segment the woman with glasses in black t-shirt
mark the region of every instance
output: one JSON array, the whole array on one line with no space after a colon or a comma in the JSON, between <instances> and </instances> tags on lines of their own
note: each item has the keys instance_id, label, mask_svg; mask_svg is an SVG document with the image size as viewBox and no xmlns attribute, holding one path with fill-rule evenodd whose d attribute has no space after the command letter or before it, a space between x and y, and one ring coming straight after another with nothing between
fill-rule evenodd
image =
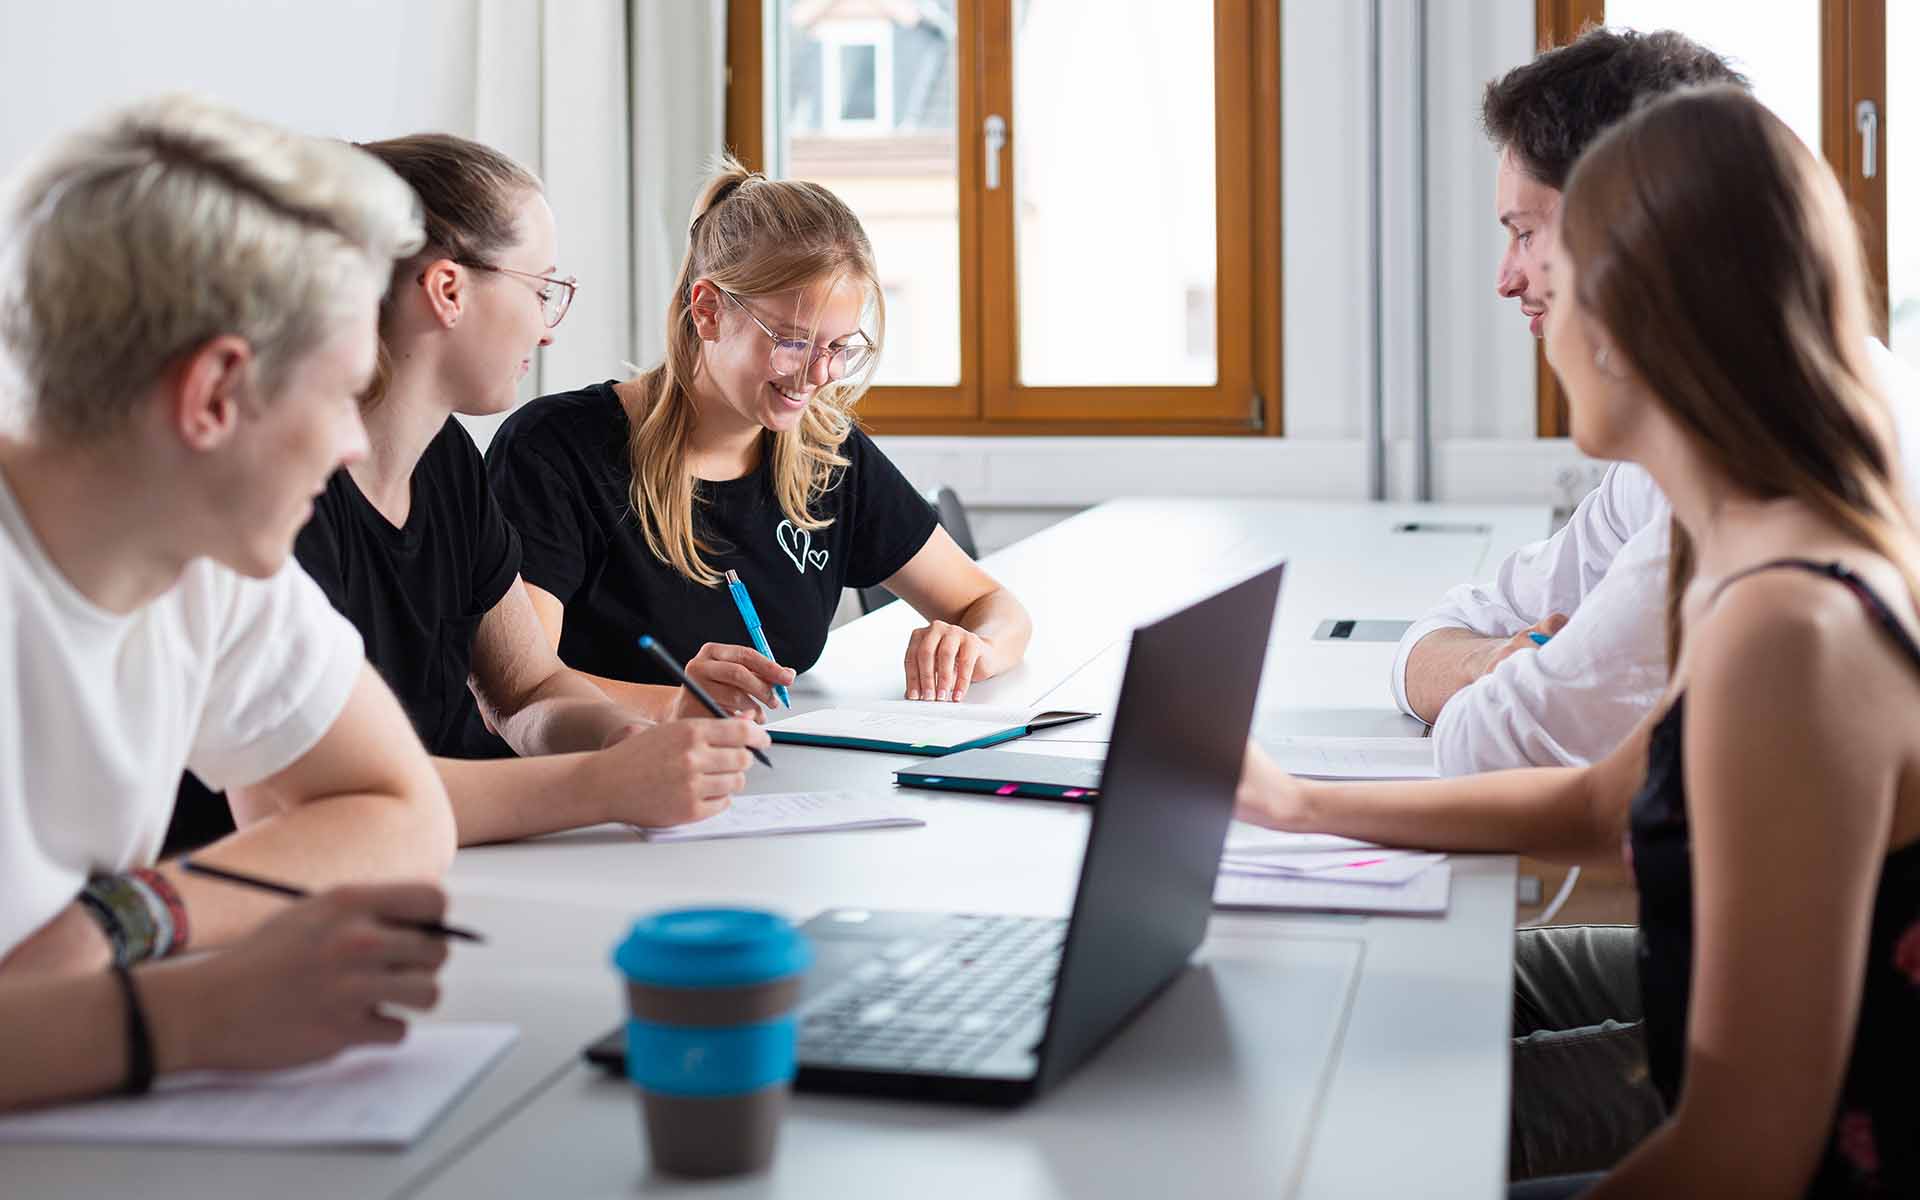
<instances>
[{"instance_id":1,"label":"woman with glasses in black t-shirt","mask_svg":"<svg viewBox=\"0 0 1920 1200\"><path fill-rule=\"evenodd\" d=\"M489 491L480 454L453 414L488 415L510 408L536 348L549 344L574 295L574 280L557 276L555 223L537 178L504 155L463 138L430 133L365 144L421 197L427 247L397 265L381 307L381 347L375 380L361 403L372 451L331 478L295 543L296 557L364 637L368 657L392 686L435 761L453 804L462 844L504 840L610 821L666 827L714 814L744 785L749 746L765 745L766 735L745 720L692 719L656 725L649 712L671 707L673 691L662 687L643 711L616 702L554 655L520 582L521 542Z\"/></svg>"},{"instance_id":2,"label":"woman with glasses in black t-shirt","mask_svg":"<svg viewBox=\"0 0 1920 1200\"><path fill-rule=\"evenodd\" d=\"M902 665L907 699L959 702L973 682L998 674L1022 660L1032 621L1015 597L966 556L938 524L930 507L852 420L852 408L869 382L885 320L868 240L854 215L824 187L797 181L774 181L729 162L695 205L689 248L670 307L665 361L640 376L540 398L507 420L489 448L488 471L495 493L523 538L523 570L533 602L564 662L595 677L610 694L640 709L659 704L653 684L669 682L634 644L647 633L699 670L728 708L756 713L819 657L843 590L884 584L929 620L909 637ZM743 583L763 624L772 659L748 647L748 630L725 585L727 572ZM684 700L650 712L663 717L685 711Z\"/></svg>"}]
</instances>

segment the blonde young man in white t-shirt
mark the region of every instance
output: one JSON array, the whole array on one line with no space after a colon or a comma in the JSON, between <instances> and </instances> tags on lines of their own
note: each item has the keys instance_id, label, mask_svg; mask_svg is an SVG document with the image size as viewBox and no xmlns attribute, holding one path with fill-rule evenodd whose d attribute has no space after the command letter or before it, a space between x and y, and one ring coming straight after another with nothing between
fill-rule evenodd
<instances>
[{"instance_id":1,"label":"blonde young man in white t-shirt","mask_svg":"<svg viewBox=\"0 0 1920 1200\"><path fill-rule=\"evenodd\" d=\"M0 215L0 348L9 369L0 453L0 985L0 1107L149 1083L155 1069L278 1066L324 1055L356 1042L396 1039L403 1028L379 1004L431 1005L442 944L395 922L436 918L445 903L433 881L451 860L454 829L444 790L389 690L364 663L359 637L288 555L328 474L367 450L356 401L374 366L376 303L395 259L421 244L413 193L376 160L346 145L291 135L195 99L174 98L134 107L58 144L13 179ZM301 905L155 864L182 767L273 804L280 813L206 849L208 862L326 891ZM359 880L420 880L381 886L332 886Z\"/></svg>"}]
</instances>

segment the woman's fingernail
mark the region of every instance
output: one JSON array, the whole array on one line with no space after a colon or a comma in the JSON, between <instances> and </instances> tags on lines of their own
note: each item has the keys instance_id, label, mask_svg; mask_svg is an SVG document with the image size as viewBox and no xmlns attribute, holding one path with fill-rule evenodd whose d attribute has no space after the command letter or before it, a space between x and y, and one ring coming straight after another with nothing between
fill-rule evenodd
<instances>
[{"instance_id":1,"label":"woman's fingernail","mask_svg":"<svg viewBox=\"0 0 1920 1200\"><path fill-rule=\"evenodd\" d=\"M907 696L908 699L917 701L921 698L918 689L909 689Z\"/></svg>"},{"instance_id":2,"label":"woman's fingernail","mask_svg":"<svg viewBox=\"0 0 1920 1200\"><path fill-rule=\"evenodd\" d=\"M952 700L952 693L949 691L943 690L938 693L938 700L943 702Z\"/></svg>"}]
</instances>

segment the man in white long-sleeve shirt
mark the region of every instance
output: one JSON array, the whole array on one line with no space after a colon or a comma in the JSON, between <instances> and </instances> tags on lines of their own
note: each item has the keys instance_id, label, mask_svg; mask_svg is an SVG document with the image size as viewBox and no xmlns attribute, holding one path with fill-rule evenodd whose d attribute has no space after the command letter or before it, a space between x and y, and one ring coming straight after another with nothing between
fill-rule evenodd
<instances>
[{"instance_id":1,"label":"man in white long-sleeve shirt","mask_svg":"<svg viewBox=\"0 0 1920 1200\"><path fill-rule=\"evenodd\" d=\"M1614 464L1559 532L1508 557L1491 582L1459 585L1402 636L1391 681L1402 709L1431 723L1440 772L1453 775L1529 766L1581 765L1606 756L1655 707L1667 683L1664 612L1670 508L1649 474L1634 464ZM1920 494L1920 379L1878 342L1868 344L1880 385L1893 405L1911 488ZM1525 266L1512 273L1503 266L1502 281L1527 278ZM1527 636L1534 631L1551 636L1539 646Z\"/></svg>"}]
</instances>

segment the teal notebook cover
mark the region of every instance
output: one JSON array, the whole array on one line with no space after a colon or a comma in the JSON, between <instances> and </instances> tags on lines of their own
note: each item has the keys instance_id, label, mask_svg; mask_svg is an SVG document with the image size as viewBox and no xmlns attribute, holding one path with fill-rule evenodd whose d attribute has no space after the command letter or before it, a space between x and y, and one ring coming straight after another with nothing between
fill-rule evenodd
<instances>
[{"instance_id":1,"label":"teal notebook cover","mask_svg":"<svg viewBox=\"0 0 1920 1200\"><path fill-rule=\"evenodd\" d=\"M1020 738L1038 730L1094 718L1098 713L1055 711L1038 713L1019 723L956 742L926 742L888 739L884 737L829 733L805 729L784 729L779 727L790 722L802 722L828 715L851 711L856 719L880 715L861 710L825 710L769 725L769 738L778 743L908 754L929 757L937 757L995 745Z\"/></svg>"}]
</instances>

